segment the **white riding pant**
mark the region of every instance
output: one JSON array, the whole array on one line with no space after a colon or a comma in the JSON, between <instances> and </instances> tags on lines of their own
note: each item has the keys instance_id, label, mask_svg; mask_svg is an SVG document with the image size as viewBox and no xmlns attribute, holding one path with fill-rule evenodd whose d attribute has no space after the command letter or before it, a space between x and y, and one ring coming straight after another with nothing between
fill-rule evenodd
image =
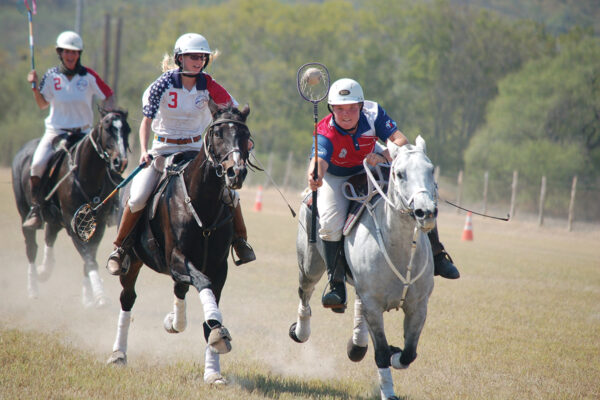
<instances>
[{"instance_id":1,"label":"white riding pant","mask_svg":"<svg viewBox=\"0 0 600 400\"><path fill-rule=\"evenodd\" d=\"M48 163L54 152L53 142L60 134L64 133L64 130L50 128L48 127L41 139L33 155L30 170L30 176L42 177L46 169ZM88 134L89 128L86 130L81 131Z\"/></svg>"},{"instance_id":2,"label":"white riding pant","mask_svg":"<svg viewBox=\"0 0 600 400\"><path fill-rule=\"evenodd\" d=\"M158 155L154 154L153 160L149 166L143 169L132 179L130 191L130 196L127 202L132 213L142 210L146 205L150 197L154 192L167 165L171 164L172 157L169 155ZM238 205L239 201L239 194L235 191L224 190L223 195L223 200L228 204L233 203L234 207Z\"/></svg>"},{"instance_id":3,"label":"white riding pant","mask_svg":"<svg viewBox=\"0 0 600 400\"><path fill-rule=\"evenodd\" d=\"M346 218L349 204L349 200L343 195L342 188L343 183L347 181L350 176L336 176L326 172L324 177L322 186L318 188L317 197L317 203L320 226L319 235L322 240L329 241L338 241L342 239L342 233Z\"/></svg>"}]
</instances>

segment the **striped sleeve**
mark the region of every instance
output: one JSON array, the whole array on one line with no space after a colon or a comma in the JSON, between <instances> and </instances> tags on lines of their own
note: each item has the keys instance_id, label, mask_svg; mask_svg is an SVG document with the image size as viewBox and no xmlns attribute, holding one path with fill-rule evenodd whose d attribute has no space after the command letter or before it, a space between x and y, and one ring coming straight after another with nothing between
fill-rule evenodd
<instances>
[{"instance_id":1,"label":"striped sleeve","mask_svg":"<svg viewBox=\"0 0 600 400\"><path fill-rule=\"evenodd\" d=\"M143 99L143 115L151 119L154 119L159 109L161 99L166 90L171 86L171 82L172 70L166 72L162 75L153 83L148 88L144 94Z\"/></svg>"},{"instance_id":2,"label":"striped sleeve","mask_svg":"<svg viewBox=\"0 0 600 400\"><path fill-rule=\"evenodd\" d=\"M105 98L107 98L113 95L113 91L100 77L94 70L88 67L85 67L88 72L94 77L99 88L102 93L104 94Z\"/></svg>"}]
</instances>

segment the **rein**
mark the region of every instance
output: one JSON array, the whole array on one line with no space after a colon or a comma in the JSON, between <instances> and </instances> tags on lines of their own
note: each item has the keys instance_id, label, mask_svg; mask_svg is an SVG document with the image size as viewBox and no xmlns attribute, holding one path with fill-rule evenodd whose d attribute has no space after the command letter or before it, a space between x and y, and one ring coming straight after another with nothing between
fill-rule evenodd
<instances>
[{"instance_id":1,"label":"rein","mask_svg":"<svg viewBox=\"0 0 600 400\"><path fill-rule=\"evenodd\" d=\"M415 221L415 216L414 211L411 206L414 200L415 195L428 191L424 188L420 188L415 191L408 200L400 193L399 197L401 204L397 206L391 202L373 175L365 159L363 165L367 175L368 189L368 193L364 200L366 208L375 225L376 235L375 237L379 248L388 266L403 284L402 294L398 308L403 307L409 287L423 275L425 268L422 268L420 272L414 277L411 276L417 247L416 242L419 232L416 222L413 231L411 246L410 257L406 270L406 278L401 274L395 266L390 257L387 251L384 243L382 231L374 212L379 202L370 203L370 199L378 192L385 201L384 205L389 206L401 214L408 215ZM390 174L390 183L397 185L396 175L391 169ZM409 152L415 152L418 150L412 150ZM435 202L437 203L437 194Z\"/></svg>"}]
</instances>

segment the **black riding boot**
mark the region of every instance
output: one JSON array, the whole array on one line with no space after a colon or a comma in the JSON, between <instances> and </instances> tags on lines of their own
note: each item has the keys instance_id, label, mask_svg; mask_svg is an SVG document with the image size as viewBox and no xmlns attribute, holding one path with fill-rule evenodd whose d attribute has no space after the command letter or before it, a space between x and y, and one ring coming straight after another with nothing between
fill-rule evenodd
<instances>
[{"instance_id":1,"label":"black riding boot","mask_svg":"<svg viewBox=\"0 0 600 400\"><path fill-rule=\"evenodd\" d=\"M247 232L240 205L238 204L233 210L234 238L232 242L232 246L239 259L233 261L238 266L255 260L256 256L252 248L247 241Z\"/></svg>"},{"instance_id":2,"label":"black riding boot","mask_svg":"<svg viewBox=\"0 0 600 400\"><path fill-rule=\"evenodd\" d=\"M457 268L439 240L437 226L427 234L428 235L431 245L434 258L434 275L438 275L448 279L459 279L460 274Z\"/></svg>"},{"instance_id":3,"label":"black riding boot","mask_svg":"<svg viewBox=\"0 0 600 400\"><path fill-rule=\"evenodd\" d=\"M322 296L322 303L325 308L331 308L333 312L343 313L346 308L345 268L342 262L341 254L343 242L341 241L324 241L323 242L325 262L326 264L328 277L329 291Z\"/></svg>"},{"instance_id":4,"label":"black riding boot","mask_svg":"<svg viewBox=\"0 0 600 400\"><path fill-rule=\"evenodd\" d=\"M27 217L22 226L27 229L41 229L43 226L43 221L41 213L41 206L43 203L43 196L41 192L41 178L36 176L30 176L31 196L31 202L32 200L31 208Z\"/></svg>"}]
</instances>

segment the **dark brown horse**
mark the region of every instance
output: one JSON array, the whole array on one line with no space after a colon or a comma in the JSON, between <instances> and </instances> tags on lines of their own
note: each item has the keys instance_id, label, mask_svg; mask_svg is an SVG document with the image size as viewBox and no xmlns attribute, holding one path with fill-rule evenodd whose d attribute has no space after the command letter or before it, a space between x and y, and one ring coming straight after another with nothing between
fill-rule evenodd
<instances>
[{"instance_id":1,"label":"dark brown horse","mask_svg":"<svg viewBox=\"0 0 600 400\"><path fill-rule=\"evenodd\" d=\"M246 105L241 111L236 108L221 110L212 108L213 121L205 133L202 151L192 153L188 166L167 169L167 180L157 186L157 202L149 201L145 211L132 235L134 245L130 251L131 265L126 275L121 276L122 291L120 296L121 306L116 340L108 363L126 364L127 336L131 310L136 298L135 283L143 263L157 272L170 275L174 282L175 303L173 312L167 314L164 323L166 330L171 333L181 332L185 327L185 296L191 284L198 290L204 309L204 332L208 343L205 362L205 381L210 382L223 382L219 365L219 354L231 350L229 334L222 324L222 317L218 304L228 271L227 260L233 236L231 190L241 188L247 172L248 163L250 132L245 123L250 108ZM176 157L186 159L185 154Z\"/></svg>"},{"instance_id":2,"label":"dark brown horse","mask_svg":"<svg viewBox=\"0 0 600 400\"><path fill-rule=\"evenodd\" d=\"M43 178L41 190L46 198L41 210L45 223L45 245L43 263L36 268L35 261L38 248L36 241L36 231L31 229L22 229L25 240L27 257L29 262L28 277L28 286L29 296L33 298L38 296L38 281L46 281L50 276L55 262L53 247L59 231L64 228L71 237L74 245L84 261L83 302L84 306L104 306L107 301L99 275L96 259L97 248L102 238L111 207L106 207L98 215L98 228L92 240L86 243L81 241L72 231L70 222L76 210L84 203L98 204L121 180L120 176L127 164L128 139L130 128L127 122L127 112L119 110L109 112L101 111L102 119L88 135L82 135L72 132L66 132L57 145L58 151L50 161ZM35 139L27 143L18 151L13 160L12 167L13 188L18 210L24 222L31 207L30 168L32 157L40 139Z\"/></svg>"}]
</instances>

